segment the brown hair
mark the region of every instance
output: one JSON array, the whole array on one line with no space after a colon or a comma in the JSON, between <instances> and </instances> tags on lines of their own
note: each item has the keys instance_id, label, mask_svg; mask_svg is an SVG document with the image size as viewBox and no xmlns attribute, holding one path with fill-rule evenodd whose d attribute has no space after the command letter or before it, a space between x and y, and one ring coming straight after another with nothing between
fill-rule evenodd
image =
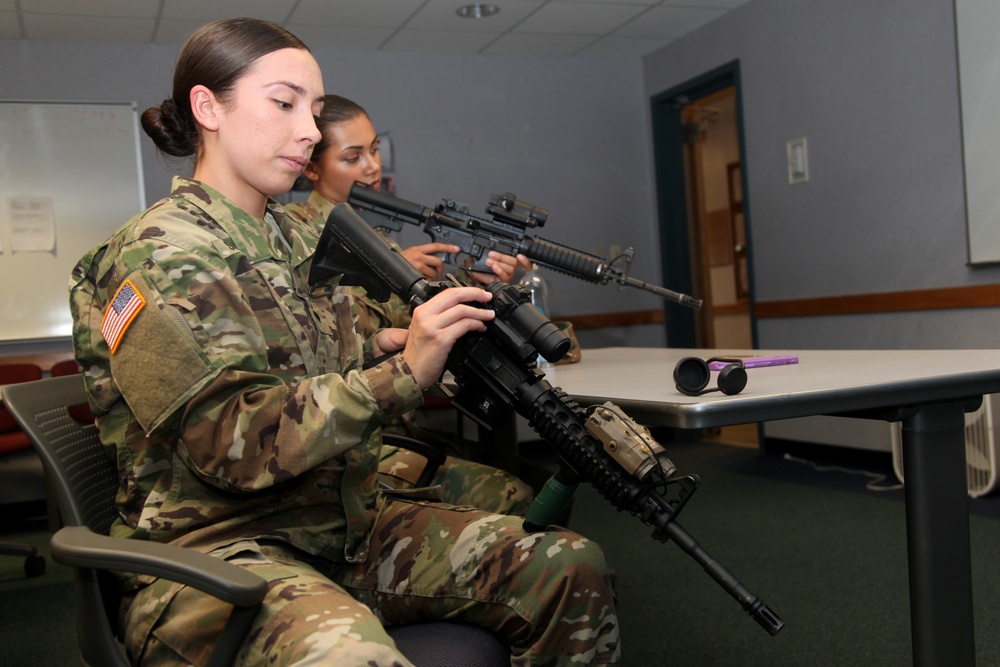
<instances>
[{"instance_id":1,"label":"brown hair","mask_svg":"<svg viewBox=\"0 0 1000 667\"><path fill-rule=\"evenodd\" d=\"M231 92L237 81L249 71L260 57L284 48L297 48L309 50L303 42L282 27L270 22L249 18L233 18L206 24L194 32L183 45L175 67L172 97L167 99L158 107L150 107L141 114L141 126L162 152L175 157L188 157L196 154L200 141L199 131L190 106L190 90L197 85L204 85L223 100Z\"/></svg>"},{"instance_id":2,"label":"brown hair","mask_svg":"<svg viewBox=\"0 0 1000 667\"><path fill-rule=\"evenodd\" d=\"M311 159L316 161L330 146L330 141L325 133L327 129L340 123L362 116L369 117L365 109L355 102L347 98L336 95L324 95L323 100L324 104L321 113L315 120L322 137L313 148Z\"/></svg>"}]
</instances>

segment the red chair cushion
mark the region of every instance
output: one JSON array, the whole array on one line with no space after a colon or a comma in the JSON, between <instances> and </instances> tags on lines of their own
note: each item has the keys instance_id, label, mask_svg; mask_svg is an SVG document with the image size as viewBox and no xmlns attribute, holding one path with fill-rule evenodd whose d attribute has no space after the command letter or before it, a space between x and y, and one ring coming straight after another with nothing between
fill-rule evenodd
<instances>
[{"instance_id":1,"label":"red chair cushion","mask_svg":"<svg viewBox=\"0 0 1000 667\"><path fill-rule=\"evenodd\" d=\"M12 384L37 380L41 379L43 375L41 367L35 364L19 363L12 363L8 364L0 363L0 384Z\"/></svg>"},{"instance_id":2,"label":"red chair cushion","mask_svg":"<svg viewBox=\"0 0 1000 667\"><path fill-rule=\"evenodd\" d=\"M19 426L7 408L0 406L0 434L19 430Z\"/></svg>"},{"instance_id":3,"label":"red chair cushion","mask_svg":"<svg viewBox=\"0 0 1000 667\"><path fill-rule=\"evenodd\" d=\"M75 359L68 359L56 363L51 367L50 372L53 377L58 377L80 373L80 369Z\"/></svg>"},{"instance_id":4,"label":"red chair cushion","mask_svg":"<svg viewBox=\"0 0 1000 667\"><path fill-rule=\"evenodd\" d=\"M68 414L75 420L82 423L94 423L95 419L91 410L88 404L80 404L68 407Z\"/></svg>"},{"instance_id":5,"label":"red chair cushion","mask_svg":"<svg viewBox=\"0 0 1000 667\"><path fill-rule=\"evenodd\" d=\"M42 368L35 364L19 363L4 364L0 363L0 384L14 384L42 379L43 374ZM0 405L0 434L20 435L24 437L24 441L27 442L27 437L20 433L20 427L6 408Z\"/></svg>"},{"instance_id":6,"label":"red chair cushion","mask_svg":"<svg viewBox=\"0 0 1000 667\"><path fill-rule=\"evenodd\" d=\"M15 432L5 433L0 434L0 454L6 454L28 449L31 445L27 435L19 430Z\"/></svg>"}]
</instances>

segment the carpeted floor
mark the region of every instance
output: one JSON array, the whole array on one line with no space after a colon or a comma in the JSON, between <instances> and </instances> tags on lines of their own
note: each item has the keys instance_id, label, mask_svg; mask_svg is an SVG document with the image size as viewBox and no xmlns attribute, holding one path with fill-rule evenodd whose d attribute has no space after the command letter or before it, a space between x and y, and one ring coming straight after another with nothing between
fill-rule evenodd
<instances>
[{"instance_id":1,"label":"carpeted floor","mask_svg":"<svg viewBox=\"0 0 1000 667\"><path fill-rule=\"evenodd\" d=\"M744 584L786 622L782 631L772 638L688 556L674 545L655 542L637 519L613 511L592 492L578 493L573 527L599 542L617 571L625 665L742 666L887 666L912 664L903 496L902 490L876 491L867 487L894 486L890 459L868 468L870 475L843 471L835 461L812 462L719 445L669 444L669 454L682 472L699 474L702 484L677 521ZM993 564L1000 549L1000 497L974 499L971 529L978 665L1000 665L1000 569Z\"/></svg>"},{"instance_id":2,"label":"carpeted floor","mask_svg":"<svg viewBox=\"0 0 1000 667\"><path fill-rule=\"evenodd\" d=\"M875 491L867 488L874 478L833 469L851 464L761 453L756 450L704 443L667 443L668 451L681 472L699 474L702 484L677 521L744 584L786 622L778 636L770 637L688 556L675 545L652 540L650 530L633 517L615 511L586 486L577 493L570 526L601 544L616 574L625 667L680 665L685 667L774 666L890 666L911 664L904 512L901 490ZM3 602L0 641L4 654L1 663L25 667L75 664L71 572L49 560L47 574L35 579L24 579L20 559L0 555L0 595ZM978 665L1000 665L1000 569L994 565L1000 546L1000 496L970 500ZM0 539L29 541L46 553L47 532L43 521L7 529ZM891 475L873 486L892 486L891 461L875 459L863 463L875 475Z\"/></svg>"},{"instance_id":3,"label":"carpeted floor","mask_svg":"<svg viewBox=\"0 0 1000 667\"><path fill-rule=\"evenodd\" d=\"M52 562L47 545L50 534L44 517L38 520L8 524L0 539L34 545L46 560L46 572L38 577L26 578L23 568L23 558L3 555L0 560L0 645L2 649L1 664L22 667L68 667L79 664L74 627L74 600L72 569Z\"/></svg>"}]
</instances>

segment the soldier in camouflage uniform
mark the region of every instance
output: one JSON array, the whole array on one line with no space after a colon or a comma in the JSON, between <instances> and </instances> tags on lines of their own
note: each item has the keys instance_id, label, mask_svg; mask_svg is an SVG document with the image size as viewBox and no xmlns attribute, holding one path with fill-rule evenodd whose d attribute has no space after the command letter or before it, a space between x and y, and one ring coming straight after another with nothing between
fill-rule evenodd
<instances>
[{"instance_id":1,"label":"soldier in camouflage uniform","mask_svg":"<svg viewBox=\"0 0 1000 667\"><path fill-rule=\"evenodd\" d=\"M335 205L346 200L356 180L376 189L380 188L382 172L378 137L367 113L359 104L340 96L325 95L323 111L317 118L317 125L323 136L314 149L304 173L314 184L307 202L295 202L284 206L286 213L317 229L317 239ZM442 500L455 504L470 504L485 510L508 514L525 515L535 497L531 487L507 471L449 455L438 469L431 483L440 487ZM383 304L369 297L364 289L359 287L354 292L362 333L367 336L384 327L408 327L410 320L409 308L396 294ZM384 444L379 466L382 480L396 488L412 487L427 460L415 451ZM384 432L395 433L438 444L450 451L461 451L462 443L419 422L420 418L428 416L426 411L414 411L383 427ZM413 264L430 279L438 279L444 271L443 260L434 253L457 252L459 248L450 244L432 243L403 249L387 238ZM496 275L473 274L462 277L474 284L510 279L519 266L515 258L496 253L489 261L495 269Z\"/></svg>"},{"instance_id":2,"label":"soldier in camouflage uniform","mask_svg":"<svg viewBox=\"0 0 1000 667\"><path fill-rule=\"evenodd\" d=\"M312 119L321 105L322 77L313 56L299 40L277 25L252 19L232 19L203 26L185 43L177 64L172 98L142 114L142 125L160 149L176 157L196 156L194 178L175 178L171 195L134 218L83 258L70 278L74 345L103 442L120 469L119 518L111 530L115 537L165 542L217 555L268 580L268 593L237 658L236 665L408 665L382 626L450 617L494 629L511 643L513 665L615 664L619 658L617 616L603 553L597 545L565 529L526 534L520 519L426 500L423 491L385 494L376 483L382 424L419 405L457 337L481 328L493 311L464 304L489 301L489 293L472 287L446 290L416 310L409 330L387 329L366 340L360 335L351 292L331 284L311 289L306 284L312 255L300 225L269 197L287 191L320 135ZM125 644L132 663L143 665L201 665L230 609L210 596L162 579L125 577ZM367 370L361 364L393 349L402 351Z\"/></svg>"}]
</instances>

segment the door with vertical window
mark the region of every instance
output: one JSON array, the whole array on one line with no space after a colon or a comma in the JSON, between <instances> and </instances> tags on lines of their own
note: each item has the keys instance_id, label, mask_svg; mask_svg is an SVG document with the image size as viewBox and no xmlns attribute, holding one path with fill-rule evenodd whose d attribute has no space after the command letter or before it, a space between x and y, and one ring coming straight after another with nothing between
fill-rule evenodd
<instances>
[{"instance_id":1,"label":"door with vertical window","mask_svg":"<svg viewBox=\"0 0 1000 667\"><path fill-rule=\"evenodd\" d=\"M738 69L734 63L653 98L654 148L665 284L684 285L705 302L701 310L686 314L668 306L667 320L669 346L714 349L755 347L755 329L752 313L752 278L738 84ZM757 444L757 426L728 428L711 435L736 444Z\"/></svg>"}]
</instances>

